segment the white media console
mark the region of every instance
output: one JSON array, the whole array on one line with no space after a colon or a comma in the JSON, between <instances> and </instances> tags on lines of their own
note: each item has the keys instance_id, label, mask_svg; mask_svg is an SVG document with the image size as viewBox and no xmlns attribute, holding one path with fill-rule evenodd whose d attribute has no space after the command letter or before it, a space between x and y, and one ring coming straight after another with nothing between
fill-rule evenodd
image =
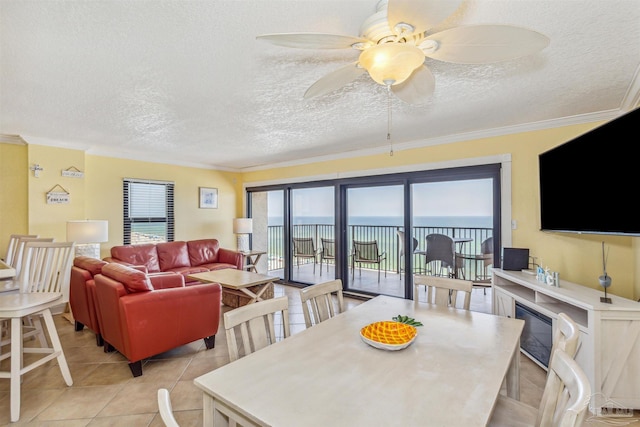
<instances>
[{"instance_id":1,"label":"white media console","mask_svg":"<svg viewBox=\"0 0 640 427\"><path fill-rule=\"evenodd\" d=\"M555 330L555 321L559 313L563 312L572 318L579 326L581 334L580 346L576 355L576 360L588 376L592 389L591 407L593 412L603 407L618 407L640 409L640 302L608 294L612 301L611 305L599 301L605 292L562 280L559 287L550 286L537 281L535 276L524 272L493 269L492 285L493 289L493 314L514 317L516 303L551 318ZM543 366L524 351L522 352L535 362Z\"/></svg>"}]
</instances>

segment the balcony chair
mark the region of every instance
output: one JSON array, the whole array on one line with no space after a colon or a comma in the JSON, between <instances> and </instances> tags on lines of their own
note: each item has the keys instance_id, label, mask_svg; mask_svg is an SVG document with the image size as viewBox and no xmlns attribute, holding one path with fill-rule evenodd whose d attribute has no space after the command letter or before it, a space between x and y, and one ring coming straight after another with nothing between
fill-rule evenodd
<instances>
[{"instance_id":1,"label":"balcony chair","mask_svg":"<svg viewBox=\"0 0 640 427\"><path fill-rule=\"evenodd\" d=\"M576 427L582 426L591 397L591 387L588 379L584 372L573 358L561 349L556 349L552 355L547 375L547 379L540 404L538 408L526 404L518 400L499 395L491 418L488 424L489 427L524 426L540 427L545 426Z\"/></svg>"},{"instance_id":2,"label":"balcony chair","mask_svg":"<svg viewBox=\"0 0 640 427\"><path fill-rule=\"evenodd\" d=\"M455 244L452 238L446 235L434 233L426 236L426 255L425 266L427 274L448 277L456 277L455 266ZM443 275L443 269L446 269L446 273Z\"/></svg>"},{"instance_id":3,"label":"balcony chair","mask_svg":"<svg viewBox=\"0 0 640 427\"><path fill-rule=\"evenodd\" d=\"M320 254L320 276L322 276L322 267L323 261L333 260L335 264L335 241L332 239L321 238L322 248ZM329 264L327 261L327 273L329 270Z\"/></svg>"},{"instance_id":4,"label":"balcony chair","mask_svg":"<svg viewBox=\"0 0 640 427\"><path fill-rule=\"evenodd\" d=\"M313 271L315 275L316 262L318 253L315 247L314 239L310 237L308 238L293 238L293 255L296 259L296 262L298 269L300 265L300 259L313 259Z\"/></svg>"},{"instance_id":5,"label":"balcony chair","mask_svg":"<svg viewBox=\"0 0 640 427\"><path fill-rule=\"evenodd\" d=\"M472 265L475 270L475 279L470 278L474 284L474 288L482 288L486 296L486 288L491 288L491 276L489 272L489 268L493 263L493 237L489 237L481 243L481 254L466 254L456 253L456 270L459 277L465 279L465 267L468 265Z\"/></svg>"},{"instance_id":6,"label":"balcony chair","mask_svg":"<svg viewBox=\"0 0 640 427\"><path fill-rule=\"evenodd\" d=\"M380 281L381 262L385 261L385 267L384 272L386 278L386 252L380 252L378 245L377 240L371 241L361 241L353 240L352 263L352 278L354 278L355 270L355 264L358 263L360 275L361 275L361 266L363 263L368 264L377 264L378 274L378 284Z\"/></svg>"},{"instance_id":7,"label":"balcony chair","mask_svg":"<svg viewBox=\"0 0 640 427\"><path fill-rule=\"evenodd\" d=\"M404 255L405 247L405 235L404 231L396 230L396 233L398 237L399 243L399 258L398 269L400 281L402 278L402 273L404 265L403 259ZM426 255L426 251L422 251L418 250L419 241L414 237L412 239L412 255Z\"/></svg>"},{"instance_id":8,"label":"balcony chair","mask_svg":"<svg viewBox=\"0 0 640 427\"><path fill-rule=\"evenodd\" d=\"M453 278L425 275L414 275L414 287L413 300L419 302L419 291L421 286L425 286L426 298L426 302L441 305L450 306L456 308L458 304L458 294L462 295L462 308L469 310L470 306L470 300L473 283L469 280L465 280Z\"/></svg>"},{"instance_id":9,"label":"balcony chair","mask_svg":"<svg viewBox=\"0 0 640 427\"><path fill-rule=\"evenodd\" d=\"M259 350L277 341L278 337L275 331L276 320L280 320L283 328L283 339L290 336L290 328L287 295L250 304L225 312L223 316L224 328L225 327L230 363L242 357ZM236 337L238 331L242 341L239 346Z\"/></svg>"},{"instance_id":10,"label":"balcony chair","mask_svg":"<svg viewBox=\"0 0 640 427\"><path fill-rule=\"evenodd\" d=\"M307 328L319 323L345 311L342 280L338 279L330 281L311 285L299 290L305 322ZM334 293L336 294L336 299L332 298Z\"/></svg>"}]
</instances>

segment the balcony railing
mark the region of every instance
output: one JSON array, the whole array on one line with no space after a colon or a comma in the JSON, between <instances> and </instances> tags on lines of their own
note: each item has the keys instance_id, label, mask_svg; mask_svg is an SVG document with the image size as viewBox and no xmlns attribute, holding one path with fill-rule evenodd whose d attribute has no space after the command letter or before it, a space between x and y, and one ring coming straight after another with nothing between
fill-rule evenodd
<instances>
[{"instance_id":1,"label":"balcony railing","mask_svg":"<svg viewBox=\"0 0 640 427\"><path fill-rule=\"evenodd\" d=\"M396 230L404 231L404 227L369 225L354 225L348 227L348 247L352 248L352 240L378 241L379 251L386 253L387 261L383 266L388 272L398 272L402 261L400 257L400 242ZM426 235L434 233L443 234L456 238L468 238L472 240L465 243L455 249L467 255L476 255L481 253L481 242L493 235L493 230L488 228L438 227L430 227L420 226L413 228L412 236L418 240L418 250L426 250ZM284 249L283 226L268 226L268 271L277 270L284 268ZM293 226L293 237L313 237L317 251L322 249L320 244L321 238L330 239L335 238L334 226L325 224L306 224ZM476 280L483 275L483 266L471 260L465 260L463 268L466 279ZM413 265L416 272L425 271L426 259L424 255L414 254ZM300 263L309 263L313 261L300 259ZM376 264L370 267L378 269Z\"/></svg>"}]
</instances>

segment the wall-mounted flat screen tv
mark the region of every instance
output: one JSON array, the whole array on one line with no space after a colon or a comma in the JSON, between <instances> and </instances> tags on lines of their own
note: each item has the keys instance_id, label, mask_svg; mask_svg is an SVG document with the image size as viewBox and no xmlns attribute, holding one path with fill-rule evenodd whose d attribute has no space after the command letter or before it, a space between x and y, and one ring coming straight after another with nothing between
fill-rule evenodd
<instances>
[{"instance_id":1,"label":"wall-mounted flat screen tv","mask_svg":"<svg viewBox=\"0 0 640 427\"><path fill-rule=\"evenodd\" d=\"M637 133L640 128L640 109L636 109L569 141L539 155L540 205L541 230L546 231L618 235L640 235L640 212L635 207L640 191L640 159L635 155L640 138Z\"/></svg>"}]
</instances>

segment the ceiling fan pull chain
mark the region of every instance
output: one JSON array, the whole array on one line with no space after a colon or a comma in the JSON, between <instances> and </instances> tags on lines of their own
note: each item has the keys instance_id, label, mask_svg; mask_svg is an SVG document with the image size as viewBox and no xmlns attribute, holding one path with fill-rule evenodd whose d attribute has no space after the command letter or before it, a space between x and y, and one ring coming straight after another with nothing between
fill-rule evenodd
<instances>
[{"instance_id":1,"label":"ceiling fan pull chain","mask_svg":"<svg viewBox=\"0 0 640 427\"><path fill-rule=\"evenodd\" d=\"M394 152L393 151L393 143L391 139L392 116L391 95L391 84L388 84L387 87L388 109L388 122L387 137L387 141L389 141L390 145L390 151L389 156L393 156Z\"/></svg>"}]
</instances>

